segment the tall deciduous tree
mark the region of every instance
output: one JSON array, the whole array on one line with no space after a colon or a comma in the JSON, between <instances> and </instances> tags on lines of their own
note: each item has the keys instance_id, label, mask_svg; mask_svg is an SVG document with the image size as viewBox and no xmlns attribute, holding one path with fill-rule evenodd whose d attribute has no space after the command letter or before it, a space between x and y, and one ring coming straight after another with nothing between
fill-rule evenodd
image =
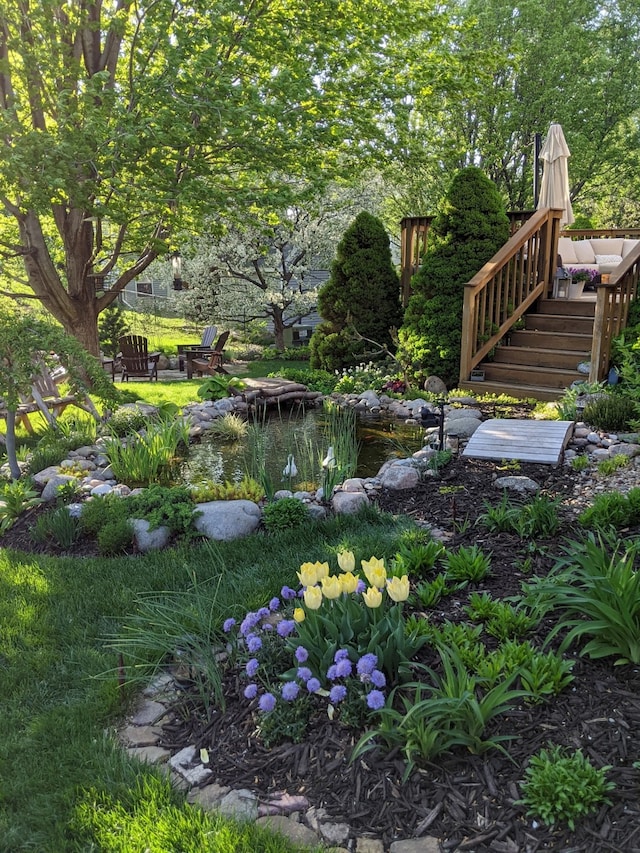
<instances>
[{"instance_id":1,"label":"tall deciduous tree","mask_svg":"<svg viewBox=\"0 0 640 853\"><path fill-rule=\"evenodd\" d=\"M316 308L321 271L329 269L339 240L348 224L362 207L374 209L378 203L379 183L372 178L362 187L330 186L319 197L302 199L277 212L256 209L247 213L240 222L216 220L218 233L206 234L194 241L187 251L185 274L189 287L180 298L181 308L187 317L214 319L220 323L246 324L258 320L267 320L272 325L276 348L283 350L285 330L298 323Z\"/></svg>"},{"instance_id":2,"label":"tall deciduous tree","mask_svg":"<svg viewBox=\"0 0 640 853\"><path fill-rule=\"evenodd\" d=\"M635 154L640 145L637 120L640 97L640 66L636 60L640 47L640 7L630 0L567 0L560 4L553 0L451 0L448 13L462 23L453 49L469 72L457 96L417 98L412 103L412 116L404 158L398 158L395 180L399 190L392 199L394 216L431 213L455 171L475 164L496 183L509 209L522 210L533 207L534 139L537 132L544 137L552 121L561 123L571 151L570 178L572 197L580 209L595 194L602 197L604 185L613 186L623 164L628 178L632 159L635 187L640 183Z\"/></svg>"},{"instance_id":3,"label":"tall deciduous tree","mask_svg":"<svg viewBox=\"0 0 640 853\"><path fill-rule=\"evenodd\" d=\"M430 3L402 0L245 0L162 0L112 0L12 2L0 5L0 202L5 215L0 232L0 255L3 275L19 280L19 260L25 265L22 292L38 298L47 310L92 353L98 353L97 316L127 284L159 256L174 248L171 236L188 215L196 226L204 212L247 209L254 200L283 205L287 187L278 177L285 174L320 184L333 172L350 167L347 151L365 160L375 143L381 153L388 151L385 140L393 142L394 107L400 96L436 74L429 53L442 27ZM419 74L410 75L406 57L418 54L414 33L421 33ZM109 287L104 293L99 286L106 276Z\"/></svg>"}]
</instances>

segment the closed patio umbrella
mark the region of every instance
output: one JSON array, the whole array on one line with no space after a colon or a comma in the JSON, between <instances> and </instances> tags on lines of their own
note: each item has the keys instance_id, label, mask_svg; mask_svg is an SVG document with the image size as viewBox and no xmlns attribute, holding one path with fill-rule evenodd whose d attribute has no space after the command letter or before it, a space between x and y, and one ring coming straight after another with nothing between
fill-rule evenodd
<instances>
[{"instance_id":1,"label":"closed patio umbrella","mask_svg":"<svg viewBox=\"0 0 640 853\"><path fill-rule=\"evenodd\" d=\"M538 208L558 208L563 210L561 225L567 225L575 222L570 198L568 168L568 159L570 153L560 124L552 123L545 141L540 153L540 158L543 162L543 170Z\"/></svg>"}]
</instances>

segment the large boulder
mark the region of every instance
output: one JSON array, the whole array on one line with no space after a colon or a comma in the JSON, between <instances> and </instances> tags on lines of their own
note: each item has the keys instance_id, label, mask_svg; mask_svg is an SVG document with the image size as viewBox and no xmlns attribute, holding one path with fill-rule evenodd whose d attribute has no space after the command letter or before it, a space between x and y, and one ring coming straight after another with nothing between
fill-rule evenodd
<instances>
[{"instance_id":1,"label":"large boulder","mask_svg":"<svg viewBox=\"0 0 640 853\"><path fill-rule=\"evenodd\" d=\"M256 530L260 523L262 514L259 505L247 500L235 500L231 501L214 501L198 504L196 508L202 514L195 519L195 527L200 533L210 539L221 541L227 541L243 537L250 534Z\"/></svg>"}]
</instances>

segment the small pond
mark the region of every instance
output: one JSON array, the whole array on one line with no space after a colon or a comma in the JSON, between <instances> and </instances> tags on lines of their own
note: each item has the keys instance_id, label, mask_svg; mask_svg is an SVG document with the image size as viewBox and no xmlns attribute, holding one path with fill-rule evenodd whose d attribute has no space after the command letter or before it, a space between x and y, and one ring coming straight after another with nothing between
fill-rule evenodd
<instances>
[{"instance_id":1,"label":"small pond","mask_svg":"<svg viewBox=\"0 0 640 853\"><path fill-rule=\"evenodd\" d=\"M264 421L247 423L247 435L236 440L223 440L216 436L206 436L199 444L192 446L183 474L187 482L196 483L204 480L225 481L239 481L246 472L255 475L256 467L263 466L275 487L313 490L321 484L322 459L327 455L326 418L323 411L315 409L273 415ZM406 457L422 447L424 430L419 425L408 425L393 419L381 419L370 417L359 417L356 423L358 446L358 462L355 477L374 477L384 462L395 457ZM291 478L282 475L291 454L298 474Z\"/></svg>"}]
</instances>

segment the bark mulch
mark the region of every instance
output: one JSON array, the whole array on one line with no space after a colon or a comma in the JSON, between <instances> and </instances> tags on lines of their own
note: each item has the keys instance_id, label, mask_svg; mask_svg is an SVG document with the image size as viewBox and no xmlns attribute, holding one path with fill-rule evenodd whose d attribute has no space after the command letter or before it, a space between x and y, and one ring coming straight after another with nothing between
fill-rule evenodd
<instances>
[{"instance_id":1,"label":"bark mulch","mask_svg":"<svg viewBox=\"0 0 640 853\"><path fill-rule=\"evenodd\" d=\"M350 755L358 734L318 713L301 743L286 742L267 750L259 738L258 718L241 694L237 673L229 675L225 685L227 709L208 720L187 690L164 734L164 744L177 750L189 743L208 748L214 779L223 785L252 788L262 797L282 791L306 796L312 805L325 808L333 819L349 823L355 835L371 835L382 839L386 849L394 839L431 835L440 839L444 851L474 851L478 853L531 853L550 850L565 853L640 852L640 772L632 766L640 757L640 668L580 658L575 650L574 682L558 696L538 705L521 704L494 726L489 733L516 735L507 745L508 757L495 750L478 756L460 751L419 769L403 784L404 766L400 755L371 752L351 764ZM517 472L534 478L550 496L569 496L575 479L567 470L525 464L516 472L496 463L457 459L444 469L440 480L431 481L410 492L384 492L377 501L384 511L408 515L421 525L429 523L450 534L449 548L476 543L492 555L492 575L475 589L499 598L519 593L522 580L548 571L563 542L575 534L575 519L568 506L559 512L564 521L558 539L537 540L535 550L513 535L492 535L474 523L486 500L497 504L502 494L493 484L494 477ZM580 822L573 832L565 826L551 827L537 824L516 801L522 796L523 771L530 756L549 744L582 749L597 767L612 765L607 777L615 784L610 803ZM432 620L462 620L471 589L444 599L429 615ZM545 623L533 639L541 641L551 626Z\"/></svg>"}]
</instances>

